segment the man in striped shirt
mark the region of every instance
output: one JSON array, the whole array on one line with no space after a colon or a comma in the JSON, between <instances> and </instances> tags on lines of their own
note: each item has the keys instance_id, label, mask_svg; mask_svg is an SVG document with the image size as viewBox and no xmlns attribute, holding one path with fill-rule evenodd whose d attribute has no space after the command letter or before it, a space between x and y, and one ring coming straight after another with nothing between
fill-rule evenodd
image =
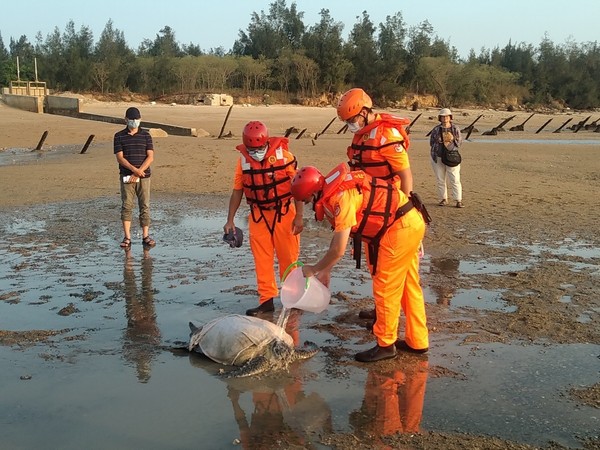
<instances>
[{"instance_id":1,"label":"man in striped shirt","mask_svg":"<svg viewBox=\"0 0 600 450\"><path fill-rule=\"evenodd\" d=\"M156 243L149 234L150 218L150 181L151 171L150 166L154 159L154 151L152 138L148 131L140 128L141 118L140 112L136 107L131 107L126 110L125 119L127 127L114 135L114 153L119 164L120 189L122 202L121 213L121 219L124 233L124 237L120 245L123 249L131 248L131 233L130 233L134 202L137 197L139 209L139 220L142 231L142 242L145 247L154 247Z\"/></svg>"}]
</instances>

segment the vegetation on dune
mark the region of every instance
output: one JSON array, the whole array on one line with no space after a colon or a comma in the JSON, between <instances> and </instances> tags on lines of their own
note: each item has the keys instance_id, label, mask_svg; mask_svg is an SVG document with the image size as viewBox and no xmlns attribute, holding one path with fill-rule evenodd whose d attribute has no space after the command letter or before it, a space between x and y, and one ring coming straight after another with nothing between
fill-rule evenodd
<instances>
[{"instance_id":1,"label":"vegetation on dune","mask_svg":"<svg viewBox=\"0 0 600 450\"><path fill-rule=\"evenodd\" d=\"M437 105L530 106L570 107L576 109L600 108L600 47L597 42L556 44L545 38L537 45L510 42L502 48L472 50L466 59L460 58L456 49L436 34L428 21L408 27L400 12L387 16L385 22L375 25L364 10L344 40L344 25L331 17L328 9L320 10L320 22L308 27L303 21L304 13L297 10L295 2L288 7L285 0L274 0L267 12L253 13L246 30L241 30L232 48L227 51L222 47L205 51L197 44L182 44L177 41L175 30L165 25L153 39L145 39L136 51L129 47L123 31L115 29L110 19L96 42L89 27L83 26L77 31L73 21L69 21L62 33L56 28L44 38L38 31L33 45L24 34L17 40L11 38L7 50L0 33L0 86L8 86L11 80L16 80L18 56L20 80L35 81L35 61L39 80L45 81L50 89L59 91L144 94L152 98L174 94L208 92L229 92L241 97L261 97L267 94L282 101L303 103L316 98L331 99L349 87L360 86L367 90L380 106L394 106L409 93L435 98Z\"/></svg>"}]
</instances>

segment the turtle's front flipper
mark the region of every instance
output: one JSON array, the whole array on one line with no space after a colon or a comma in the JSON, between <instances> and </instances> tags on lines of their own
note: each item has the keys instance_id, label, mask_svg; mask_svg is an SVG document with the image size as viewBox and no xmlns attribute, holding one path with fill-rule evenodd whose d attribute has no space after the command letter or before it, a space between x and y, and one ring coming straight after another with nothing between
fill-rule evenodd
<instances>
[{"instance_id":1,"label":"turtle's front flipper","mask_svg":"<svg viewBox=\"0 0 600 450\"><path fill-rule=\"evenodd\" d=\"M243 365L238 368L233 370L226 373L226 378L239 378L252 376L257 375L264 372L269 369L270 365L268 359L263 356L259 356L248 361Z\"/></svg>"}]
</instances>

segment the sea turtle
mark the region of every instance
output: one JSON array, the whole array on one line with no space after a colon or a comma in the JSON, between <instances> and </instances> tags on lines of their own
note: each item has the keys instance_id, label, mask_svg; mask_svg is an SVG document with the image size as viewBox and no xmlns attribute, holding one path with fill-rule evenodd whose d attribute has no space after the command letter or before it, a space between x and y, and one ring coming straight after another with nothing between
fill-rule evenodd
<instances>
[{"instance_id":1,"label":"sea turtle","mask_svg":"<svg viewBox=\"0 0 600 450\"><path fill-rule=\"evenodd\" d=\"M227 377L245 377L259 374L267 371L285 369L290 362L301 359L306 359L315 355L319 351L315 343L305 342L303 348L295 348L292 337L281 327L271 322L256 317L233 314L214 319L201 327L197 327L190 321L189 326L191 331L188 350L198 352L218 363L240 367L227 373Z\"/></svg>"}]
</instances>

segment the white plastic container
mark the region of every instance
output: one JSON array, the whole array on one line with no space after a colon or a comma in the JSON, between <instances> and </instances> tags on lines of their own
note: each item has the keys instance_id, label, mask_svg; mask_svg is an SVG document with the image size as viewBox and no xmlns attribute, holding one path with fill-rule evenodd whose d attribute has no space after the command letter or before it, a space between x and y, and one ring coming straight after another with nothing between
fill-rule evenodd
<instances>
[{"instance_id":1,"label":"white plastic container","mask_svg":"<svg viewBox=\"0 0 600 450\"><path fill-rule=\"evenodd\" d=\"M319 313L325 310L330 302L331 296L329 289L313 276L306 278L303 275L301 267L302 263L296 262L289 266L284 273L284 278L280 293L280 298L284 307L289 309L294 308L315 313ZM300 266L295 268L288 273L293 266Z\"/></svg>"}]
</instances>

